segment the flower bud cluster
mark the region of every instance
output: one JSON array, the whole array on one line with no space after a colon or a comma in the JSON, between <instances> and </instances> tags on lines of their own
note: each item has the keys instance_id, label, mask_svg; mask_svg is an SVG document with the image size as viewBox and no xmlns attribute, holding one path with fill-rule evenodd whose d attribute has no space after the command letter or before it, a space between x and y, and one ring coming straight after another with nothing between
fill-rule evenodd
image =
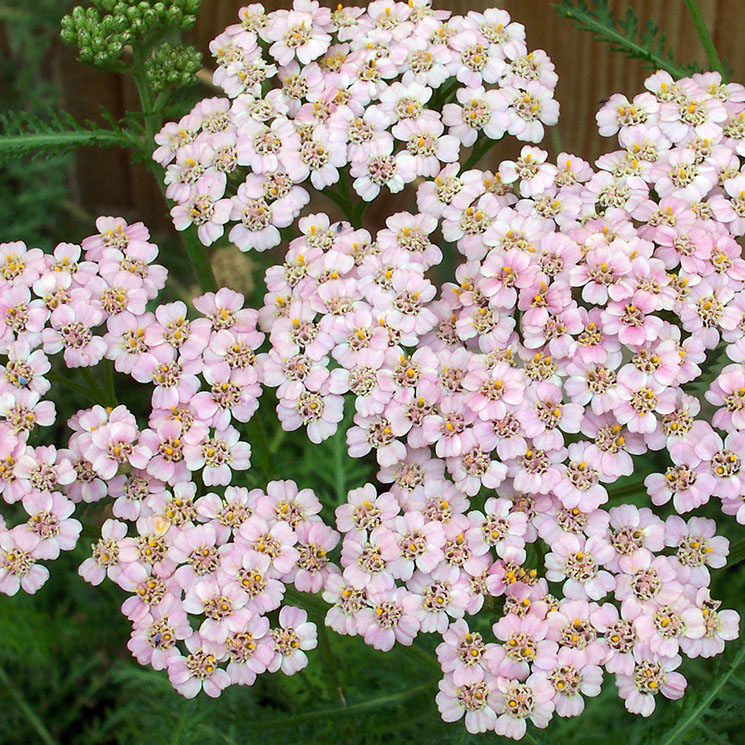
<instances>
[{"instance_id":1,"label":"flower bud cluster","mask_svg":"<svg viewBox=\"0 0 745 745\"><path fill-rule=\"evenodd\" d=\"M196 78L196 73L201 69L201 53L192 46L184 45L178 45L174 46L166 42L156 48L152 57L147 60L145 70L149 84L157 93L168 89L184 87L194 82Z\"/></svg>"},{"instance_id":2,"label":"flower bud cluster","mask_svg":"<svg viewBox=\"0 0 745 745\"><path fill-rule=\"evenodd\" d=\"M66 44L78 46L79 60L100 67L109 67L121 57L125 46L135 44L154 29L189 29L196 21L196 16L201 0L93 0L92 7L77 6L61 20L61 38Z\"/></svg>"}]
</instances>

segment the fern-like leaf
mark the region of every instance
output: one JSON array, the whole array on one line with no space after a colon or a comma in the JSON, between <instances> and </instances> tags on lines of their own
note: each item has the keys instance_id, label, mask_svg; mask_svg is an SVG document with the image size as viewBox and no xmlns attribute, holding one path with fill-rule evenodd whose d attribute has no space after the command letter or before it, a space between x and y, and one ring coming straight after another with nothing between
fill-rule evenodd
<instances>
[{"instance_id":1,"label":"fern-like leaf","mask_svg":"<svg viewBox=\"0 0 745 745\"><path fill-rule=\"evenodd\" d=\"M665 35L652 19L642 26L636 13L630 8L624 18L615 17L608 6L608 0L594 0L591 7L583 0L562 0L553 5L560 16L571 19L579 29L593 34L596 38L609 44L614 51L619 51L632 58L640 59L648 68L665 70L677 79L698 71L698 66L694 64L676 64L672 47L666 46Z\"/></svg>"},{"instance_id":2,"label":"fern-like leaf","mask_svg":"<svg viewBox=\"0 0 745 745\"><path fill-rule=\"evenodd\" d=\"M47 116L42 117L23 112L10 112L0 114L0 164L22 158L49 157L62 154L81 146L118 146L127 147L136 144L131 133L118 127L110 129L103 128L90 121L80 122L66 111L51 111Z\"/></svg>"}]
</instances>

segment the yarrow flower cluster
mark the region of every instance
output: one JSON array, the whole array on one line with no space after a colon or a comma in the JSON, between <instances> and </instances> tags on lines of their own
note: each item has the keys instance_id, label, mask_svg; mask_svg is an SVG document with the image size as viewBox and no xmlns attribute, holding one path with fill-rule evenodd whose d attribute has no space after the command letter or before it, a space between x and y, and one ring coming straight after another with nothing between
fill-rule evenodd
<instances>
[{"instance_id":1,"label":"yarrow flower cluster","mask_svg":"<svg viewBox=\"0 0 745 745\"><path fill-rule=\"evenodd\" d=\"M263 341L255 310L243 309L243 296L226 288L194 299L193 306L203 315L190 321L181 300L145 310L166 283L166 269L154 263L159 252L142 223L130 225L120 218L99 217L98 232L78 245L62 243L49 256L20 242L0 244L0 342L4 363L0 368L0 494L7 505L18 503L25 517L13 528L0 521L0 592L36 592L50 575L42 562L76 546L82 525L73 515L76 504L110 499L113 518L105 520L91 556L79 567L81 576L96 586L107 577L131 595L121 608L134 627L128 647L140 663L167 670L174 687L189 698L202 689L214 697L230 683L250 685L262 671L295 673L307 664L306 651L316 646L316 628L302 609L282 604L288 583L301 592L320 592L330 568L328 555L340 536L320 519L321 504L313 492L290 481L271 481L265 491L230 485L235 473L249 468L251 449L237 430L255 414L261 389L255 351ZM45 398L50 389L51 355L61 353L66 368L91 367L110 359L115 369L152 388L146 427L123 405L79 410L67 423L73 432L65 448L29 444L38 429L55 424L55 405ZM272 628L266 614L280 608L276 627ZM205 486L198 495L196 478Z\"/></svg>"},{"instance_id":2,"label":"yarrow flower cluster","mask_svg":"<svg viewBox=\"0 0 745 745\"><path fill-rule=\"evenodd\" d=\"M341 180L343 191L349 174L354 193L367 202L384 193L396 193L419 177L436 177L443 164L458 162L460 150L510 134L528 142L541 141L545 125L557 123L559 107L552 94L558 78L546 53L526 50L524 26L512 22L506 11L469 12L465 17L431 9L428 2L372 2L366 9L340 6L332 12L314 0L294 0L292 9L266 13L261 3L240 9L238 23L227 28L209 46L219 65L213 80L229 97L201 100L187 116L165 125L157 137L154 158L166 168L167 195L178 203L171 212L177 230L196 224L200 240L210 246L231 225L227 238L242 250L265 250L280 244L280 230L292 224L311 197L303 185L309 180L315 190L327 190Z\"/></svg>"},{"instance_id":3,"label":"yarrow flower cluster","mask_svg":"<svg viewBox=\"0 0 745 745\"><path fill-rule=\"evenodd\" d=\"M464 717L470 733L488 730L519 739L530 721L543 728L551 717L580 715L584 697L598 695L605 667L630 711L649 716L658 694L677 699L685 689L680 656L712 656L738 633L739 616L709 596L710 570L724 566L729 546L710 519L672 515L664 521L649 508L621 505L605 509L613 483L635 471L634 458L656 450L667 469L644 479L651 503L685 515L716 497L725 511L745 520L740 412L745 395L742 365L744 263L730 222L718 220L713 211L732 207L731 180L738 178L737 144L727 133L745 107L745 89L708 74L673 84L658 73L635 103L612 101L597 116L602 128L612 110L627 148L599 158L596 169L574 155L562 154L553 165L541 149L525 145L517 161L501 163L497 174L449 166L417 188L418 214L395 213L377 235L316 213L302 219L282 265L269 268L260 324L271 344L263 382L277 388L279 418L287 430L305 426L313 443L333 434L342 416L344 395L353 393L354 421L346 436L350 457L376 456L385 493L368 483L337 510L342 576L331 575L323 596L336 605L326 619L338 633L358 634L379 650L410 643L418 632L443 634L438 654L444 673L437 704L446 721ZM717 408L711 424L700 417L701 401L692 393L705 359L723 348L733 361L705 392ZM442 260L436 231L466 259L438 297L427 271ZM492 628L496 643L465 623L489 599L504 596L503 616ZM712 113L706 129L668 137L695 109ZM527 546L539 540L546 544L544 566L530 567ZM699 192L688 188L700 173L710 174ZM667 112L673 86L677 119Z\"/></svg>"},{"instance_id":4,"label":"yarrow flower cluster","mask_svg":"<svg viewBox=\"0 0 745 745\"><path fill-rule=\"evenodd\" d=\"M262 671L296 673L316 643L316 626L283 599L319 592L329 605L324 624L384 652L434 632L442 675L436 702L443 719L516 739L556 717L577 717L610 674L628 711L649 717L659 696L683 696L682 657L712 657L738 635L739 616L710 595L711 571L725 566L730 545L713 519L692 514L712 500L745 525L745 265L736 237L745 234L745 88L708 73L677 81L657 72L633 100L613 95L597 115L601 135L618 137L620 148L591 163L564 152L554 162L532 144L491 172L460 165L461 151L509 134L534 142L556 118L553 66L543 52L527 53L523 28L498 9L452 17L418 1L326 10L313 1L296 0L292 10L269 13L253 4L212 45L219 64L215 79L230 99L207 99L157 136L177 228L194 224L206 245L218 239L233 219L229 240L242 250L272 248L310 200L304 182L324 191L348 172L364 200L415 183L418 213L397 211L375 235L361 226L358 212L336 192L347 219L335 222L322 212L302 216L280 263L267 269L261 309L243 309L243 297L225 288L193 300L202 317L190 320L184 302L147 309L167 280L145 226L100 217L97 235L48 255L19 243L0 245L1 300L0 491L8 504L20 502L26 521L0 530L0 590L34 592L48 575L39 563L75 546L82 525L72 517L76 503L113 499L112 512L80 573L95 585L107 576L130 594L121 609L134 625L129 647L139 662L165 670L182 695L218 695L229 683L250 685ZM336 530L322 521L319 496L285 479L251 491L234 483L251 456L239 430L256 412L263 385L276 390L276 414L285 431L304 430L315 445L336 434L347 408L353 419L345 434L349 457L376 460L378 481L351 490L335 512ZM48 355L62 352L67 367L89 367L103 360L152 390L149 416L141 423L124 405L84 409L71 418L68 448L29 445L34 428L53 424ZM612 501L614 484L642 470L649 507ZM453 282L437 287L431 278L445 251L463 256ZM241 166L249 170L233 197L226 188ZM703 371L723 353L732 361L712 376Z\"/></svg>"}]
</instances>

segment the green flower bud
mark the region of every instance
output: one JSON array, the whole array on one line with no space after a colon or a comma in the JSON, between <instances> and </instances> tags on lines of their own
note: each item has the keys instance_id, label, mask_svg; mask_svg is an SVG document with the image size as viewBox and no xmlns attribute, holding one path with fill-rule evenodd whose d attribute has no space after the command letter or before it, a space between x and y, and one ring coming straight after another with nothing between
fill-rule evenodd
<instances>
[{"instance_id":1,"label":"green flower bud","mask_svg":"<svg viewBox=\"0 0 745 745\"><path fill-rule=\"evenodd\" d=\"M181 45L173 46L164 42L146 63L146 73L149 82L153 89L160 92L168 88L179 88L194 82L196 72L201 68L201 55L194 47Z\"/></svg>"}]
</instances>

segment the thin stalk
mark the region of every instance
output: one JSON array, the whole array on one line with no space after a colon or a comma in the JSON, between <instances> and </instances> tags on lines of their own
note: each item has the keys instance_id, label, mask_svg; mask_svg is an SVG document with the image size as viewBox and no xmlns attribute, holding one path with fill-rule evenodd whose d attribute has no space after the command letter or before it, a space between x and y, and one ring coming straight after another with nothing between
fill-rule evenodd
<instances>
[{"instance_id":1,"label":"thin stalk","mask_svg":"<svg viewBox=\"0 0 745 745\"><path fill-rule=\"evenodd\" d=\"M204 245L200 242L193 226L181 233L185 249L189 258L197 278L200 287L203 292L217 291L217 282L210 261L209 256Z\"/></svg>"},{"instance_id":2,"label":"thin stalk","mask_svg":"<svg viewBox=\"0 0 745 745\"><path fill-rule=\"evenodd\" d=\"M143 46L133 48L133 65L132 74L139 96L144 119L145 139L145 148L148 158L148 165L151 169L157 169L151 158L155 144L154 139L157 129L158 105L162 105L162 101L154 99L153 92L147 80L145 72L145 64L150 46ZM181 233L185 249L195 273L200 287L203 292L213 291L217 290L217 284L206 249L198 239L195 230L193 226ZM162 190L163 186L161 176L156 170L156 178Z\"/></svg>"},{"instance_id":3,"label":"thin stalk","mask_svg":"<svg viewBox=\"0 0 745 745\"><path fill-rule=\"evenodd\" d=\"M149 48L135 46L133 50L133 69L132 74L140 100L144 118L144 123L146 138L145 144L148 155L150 156L154 149L154 139L156 132L154 119L153 119L155 112L153 92L147 80L145 69L145 64Z\"/></svg>"},{"instance_id":4,"label":"thin stalk","mask_svg":"<svg viewBox=\"0 0 745 745\"><path fill-rule=\"evenodd\" d=\"M269 446L269 450L272 455L276 454L284 441L286 435L286 431L279 425L271 441Z\"/></svg>"},{"instance_id":5,"label":"thin stalk","mask_svg":"<svg viewBox=\"0 0 745 745\"><path fill-rule=\"evenodd\" d=\"M0 665L0 682L16 703L17 708L22 712L37 734L41 742L45 743L45 745L59 745L54 738L11 680L3 668Z\"/></svg>"},{"instance_id":6,"label":"thin stalk","mask_svg":"<svg viewBox=\"0 0 745 745\"><path fill-rule=\"evenodd\" d=\"M87 384L93 392L96 398L97 402L105 406L112 403L109 399L106 393L97 382L90 369L86 367L81 368L82 374Z\"/></svg>"},{"instance_id":7,"label":"thin stalk","mask_svg":"<svg viewBox=\"0 0 745 745\"><path fill-rule=\"evenodd\" d=\"M77 393L89 398L92 402L97 403L97 399L92 391L84 386L77 383L64 376L51 372L44 375L50 382L61 384L69 388Z\"/></svg>"},{"instance_id":8,"label":"thin stalk","mask_svg":"<svg viewBox=\"0 0 745 745\"><path fill-rule=\"evenodd\" d=\"M104 388L110 405L115 406L117 401L114 378L114 365L112 361L106 360L104 363Z\"/></svg>"},{"instance_id":9,"label":"thin stalk","mask_svg":"<svg viewBox=\"0 0 745 745\"><path fill-rule=\"evenodd\" d=\"M711 35L707 27L699 6L697 0L685 0L690 15L705 52L710 69L720 72L724 81L726 81L727 77L724 67L717 51Z\"/></svg>"},{"instance_id":10,"label":"thin stalk","mask_svg":"<svg viewBox=\"0 0 745 745\"><path fill-rule=\"evenodd\" d=\"M289 714L268 718L255 718L251 724L260 730L266 727L300 722L319 718L353 714L361 711L378 708L397 703L418 694L431 689L435 686L435 679L402 691L373 698L368 698L360 702L344 706L340 706L315 710L311 710L296 714Z\"/></svg>"},{"instance_id":11,"label":"thin stalk","mask_svg":"<svg viewBox=\"0 0 745 745\"><path fill-rule=\"evenodd\" d=\"M343 706L347 706L343 688L337 673L339 667L338 662L334 653L324 621L324 617L322 615L317 623L319 650L322 666L322 671L332 700L337 696L341 701Z\"/></svg>"},{"instance_id":12,"label":"thin stalk","mask_svg":"<svg viewBox=\"0 0 745 745\"><path fill-rule=\"evenodd\" d=\"M471 154L462 167L462 173L476 166L480 159L499 141L486 138L483 141L474 143Z\"/></svg>"},{"instance_id":13,"label":"thin stalk","mask_svg":"<svg viewBox=\"0 0 745 745\"><path fill-rule=\"evenodd\" d=\"M681 741L684 733L713 702L727 683L745 657L745 644L742 644L732 661L728 670L719 677L704 698L687 715L678 720L677 724L666 733L666 737L661 741L659 745L675 745Z\"/></svg>"},{"instance_id":14,"label":"thin stalk","mask_svg":"<svg viewBox=\"0 0 745 745\"><path fill-rule=\"evenodd\" d=\"M646 488L643 480L641 480L628 485L614 489L609 489L608 492L609 499L615 499L634 495L635 494L642 493L646 494Z\"/></svg>"}]
</instances>

